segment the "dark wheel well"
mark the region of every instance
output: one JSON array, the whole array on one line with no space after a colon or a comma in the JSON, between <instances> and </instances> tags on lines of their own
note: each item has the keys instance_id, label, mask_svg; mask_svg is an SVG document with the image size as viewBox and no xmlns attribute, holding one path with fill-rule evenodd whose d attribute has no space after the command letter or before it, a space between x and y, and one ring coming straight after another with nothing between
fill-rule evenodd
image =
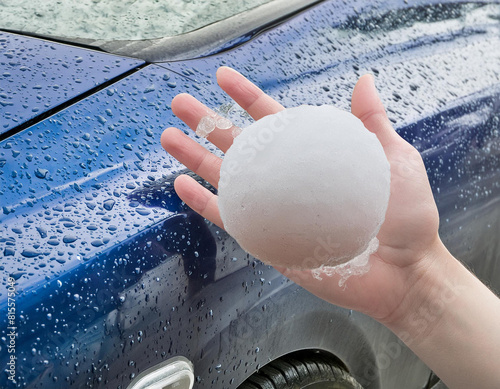
<instances>
[{"instance_id":1,"label":"dark wheel well","mask_svg":"<svg viewBox=\"0 0 500 389\"><path fill-rule=\"evenodd\" d=\"M317 388L362 389L362 387L350 374L345 364L333 354L318 350L301 350L281 357L267 364L261 368L240 385L237 389L282 389Z\"/></svg>"}]
</instances>

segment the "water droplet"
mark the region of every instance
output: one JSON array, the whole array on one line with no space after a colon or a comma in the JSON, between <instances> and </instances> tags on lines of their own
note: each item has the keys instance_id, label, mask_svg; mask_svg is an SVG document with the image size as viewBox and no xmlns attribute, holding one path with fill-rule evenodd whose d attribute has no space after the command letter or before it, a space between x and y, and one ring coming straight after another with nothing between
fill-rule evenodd
<instances>
[{"instance_id":1,"label":"water droplet","mask_svg":"<svg viewBox=\"0 0 500 389\"><path fill-rule=\"evenodd\" d=\"M136 208L137 213L139 213L141 215L145 216L150 214L152 212L148 209L144 208Z\"/></svg>"},{"instance_id":2,"label":"water droplet","mask_svg":"<svg viewBox=\"0 0 500 389\"><path fill-rule=\"evenodd\" d=\"M105 244L104 243L102 240L98 239L93 241L92 240L91 245L95 247L99 247Z\"/></svg>"},{"instance_id":3,"label":"water droplet","mask_svg":"<svg viewBox=\"0 0 500 389\"><path fill-rule=\"evenodd\" d=\"M232 130L232 137L235 138L242 133L242 129L239 127L235 126Z\"/></svg>"},{"instance_id":4,"label":"water droplet","mask_svg":"<svg viewBox=\"0 0 500 389\"><path fill-rule=\"evenodd\" d=\"M26 249L21 252L21 255L28 258L32 258L37 257L37 256L43 254L34 250L28 249Z\"/></svg>"},{"instance_id":5,"label":"water droplet","mask_svg":"<svg viewBox=\"0 0 500 389\"><path fill-rule=\"evenodd\" d=\"M63 242L66 243L72 243L78 239L76 236L70 235L65 235L63 238Z\"/></svg>"},{"instance_id":6,"label":"water droplet","mask_svg":"<svg viewBox=\"0 0 500 389\"><path fill-rule=\"evenodd\" d=\"M216 125L215 119L209 116L204 116L200 121L196 129L196 134L200 137L205 138L215 129Z\"/></svg>"},{"instance_id":7,"label":"water droplet","mask_svg":"<svg viewBox=\"0 0 500 389\"><path fill-rule=\"evenodd\" d=\"M107 211L111 211L113 207L115 204L115 200L113 199L108 199L104 201L103 206Z\"/></svg>"},{"instance_id":8,"label":"water droplet","mask_svg":"<svg viewBox=\"0 0 500 389\"><path fill-rule=\"evenodd\" d=\"M104 117L100 115L96 115L95 117L96 117L99 123L104 124L108 121L104 118Z\"/></svg>"},{"instance_id":9,"label":"water droplet","mask_svg":"<svg viewBox=\"0 0 500 389\"><path fill-rule=\"evenodd\" d=\"M46 238L47 236L47 230L45 228L41 227L36 227L36 229L39 233L41 238Z\"/></svg>"},{"instance_id":10,"label":"water droplet","mask_svg":"<svg viewBox=\"0 0 500 389\"><path fill-rule=\"evenodd\" d=\"M219 117L216 122L216 127L223 130L230 129L233 125L231 121L231 120L228 119L223 117Z\"/></svg>"},{"instance_id":11,"label":"water droplet","mask_svg":"<svg viewBox=\"0 0 500 389\"><path fill-rule=\"evenodd\" d=\"M4 250L4 256L13 256L15 254L15 250L14 249L10 247L6 247Z\"/></svg>"},{"instance_id":12,"label":"water droplet","mask_svg":"<svg viewBox=\"0 0 500 389\"><path fill-rule=\"evenodd\" d=\"M26 274L26 272L20 271L12 273L10 275L14 280L18 280L20 278L25 274Z\"/></svg>"},{"instance_id":13,"label":"water droplet","mask_svg":"<svg viewBox=\"0 0 500 389\"><path fill-rule=\"evenodd\" d=\"M37 168L35 171L35 176L38 178L42 179L46 178L47 174L48 174L48 170L46 169Z\"/></svg>"},{"instance_id":14,"label":"water droplet","mask_svg":"<svg viewBox=\"0 0 500 389\"><path fill-rule=\"evenodd\" d=\"M155 86L156 85L152 84L144 89L144 93L149 93L155 91Z\"/></svg>"}]
</instances>

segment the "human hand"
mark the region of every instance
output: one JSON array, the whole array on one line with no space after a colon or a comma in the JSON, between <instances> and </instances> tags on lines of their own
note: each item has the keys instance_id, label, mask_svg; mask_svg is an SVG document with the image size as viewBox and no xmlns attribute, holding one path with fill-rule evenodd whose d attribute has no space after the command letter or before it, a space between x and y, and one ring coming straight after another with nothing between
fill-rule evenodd
<instances>
[{"instance_id":1,"label":"human hand","mask_svg":"<svg viewBox=\"0 0 500 389\"><path fill-rule=\"evenodd\" d=\"M425 288L425 276L433 266L434 252L441 250L442 244L437 233L439 218L423 162L417 150L400 137L391 126L375 88L372 76L366 75L360 78L353 91L351 110L364 124L367 129L376 134L383 147L391 168L391 192L385 220L377 236L379 243L378 251L370 257L370 270L365 275L348 278L345 288L339 286L339 276L325 277L321 280L314 278L311 270L295 270L278 268L284 275L316 295L334 304L363 312L386 324L399 320L415 303L411 292L413 288ZM222 160L177 129L168 127L160 139L165 150L187 167L217 188ZM284 109L282 106L234 70L222 66L217 73L219 86L256 120ZM178 176L174 184L176 192L185 203L201 215L219 226L223 227L217 204L217 196L199 185L191 176ZM210 110L190 95L182 94L175 97L172 103L172 111L190 127L195 130L201 118ZM233 139L230 131L215 129L207 139L224 152L231 146Z\"/></svg>"}]
</instances>

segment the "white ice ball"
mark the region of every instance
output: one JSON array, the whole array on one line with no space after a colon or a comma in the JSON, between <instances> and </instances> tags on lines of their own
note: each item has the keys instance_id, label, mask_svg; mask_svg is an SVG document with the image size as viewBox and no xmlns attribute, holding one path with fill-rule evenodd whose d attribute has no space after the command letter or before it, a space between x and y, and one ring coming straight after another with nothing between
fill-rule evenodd
<instances>
[{"instance_id":1,"label":"white ice ball","mask_svg":"<svg viewBox=\"0 0 500 389\"><path fill-rule=\"evenodd\" d=\"M344 263L364 252L383 224L390 193L390 167L382 147L376 136L365 128L361 121L350 113L331 106L301 106L264 117L243 130L226 154L221 167L218 196L220 214L225 228L244 250L266 263L293 268L316 268Z\"/></svg>"}]
</instances>

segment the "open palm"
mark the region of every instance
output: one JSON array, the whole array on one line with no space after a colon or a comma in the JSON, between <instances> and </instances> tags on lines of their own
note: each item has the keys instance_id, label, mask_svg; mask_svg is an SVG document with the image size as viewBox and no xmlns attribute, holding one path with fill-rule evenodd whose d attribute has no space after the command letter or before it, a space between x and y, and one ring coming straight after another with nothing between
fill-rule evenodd
<instances>
[{"instance_id":1,"label":"open palm","mask_svg":"<svg viewBox=\"0 0 500 389\"><path fill-rule=\"evenodd\" d=\"M385 220L377 236L380 243L378 251L370 257L370 271L362 276L355 276L348 279L345 287L339 287L338 276L325 277L321 280L314 278L311 271L278 268L283 274L319 297L337 305L363 312L386 324L397 320L411 302L407 301L409 292L432 266L433 262L428 254L439 244L438 229L438 214L422 160L418 152L395 132L390 123L375 88L372 76L366 75L360 78L353 92L351 107L352 113L361 119L367 129L376 134L383 147L391 167L391 194ZM190 169L217 188L222 160L176 128L167 128L160 139L165 150ZM227 67L221 67L217 73L217 79L221 88L256 120L284 109L282 106L237 72ZM175 180L175 188L181 199L194 210L210 221L222 227L216 196L188 176L182 175ZM190 95L182 94L175 97L172 103L173 112L191 128L195 130L199 122L210 110ZM231 146L233 139L231 131L215 129L207 139L224 152Z\"/></svg>"}]
</instances>

